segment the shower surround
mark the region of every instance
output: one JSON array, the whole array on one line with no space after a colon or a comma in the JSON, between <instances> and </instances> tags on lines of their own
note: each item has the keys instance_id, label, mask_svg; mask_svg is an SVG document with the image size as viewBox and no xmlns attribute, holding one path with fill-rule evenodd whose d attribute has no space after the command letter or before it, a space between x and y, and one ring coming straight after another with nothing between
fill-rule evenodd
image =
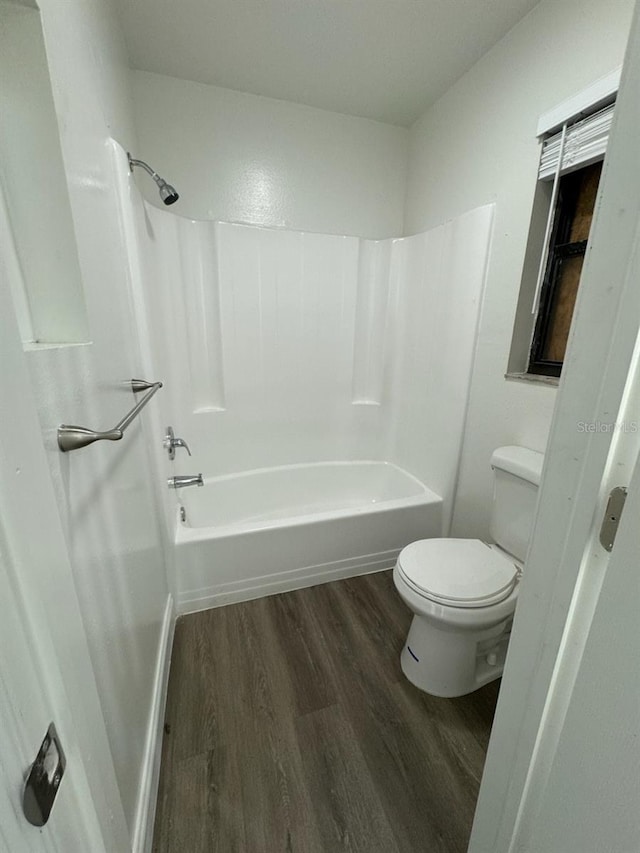
<instances>
[{"instance_id":1,"label":"shower surround","mask_svg":"<svg viewBox=\"0 0 640 853\"><path fill-rule=\"evenodd\" d=\"M493 205L482 207L430 231L410 237L379 241L220 222L191 221L146 204L129 180L116 151L124 219L129 237L138 318L150 368L166 382L159 430L170 423L189 443L194 457L178 452L175 462L162 461L166 475L202 472L207 482L224 477L234 494L243 486L248 504L255 501L255 490L278 490L282 495L264 494L266 503L292 507L286 466L302 466L311 472L317 463L389 462L403 476L416 479L428 497L429 511L417 517L410 497L406 509L413 521L408 525L396 515L387 539L373 544L356 534L340 554L339 527L326 529L306 555L303 544L298 547L295 567L283 552L280 580L260 562L265 547L273 547L272 537L242 552L229 576L229 556L220 544L232 526L234 536L255 537L240 507L234 520L229 506L213 508L209 524L199 521L197 534L176 523L176 506L198 499L184 493L165 493L165 504L176 541L176 596L182 612L266 592L317 581L321 565L329 578L339 562L351 574L392 565L398 550L411 539L448 533L460 455L491 232ZM331 513L315 470L304 485L310 507L316 495L323 526ZM363 491L361 505L345 507L332 486L335 519L359 515L377 499ZM193 572L185 547L208 539L210 548ZM292 509L271 520L268 527L292 528L299 513ZM245 472L282 468L280 474L246 480ZM278 549L269 559L270 568L278 565ZM218 501L227 503L224 490L217 488ZM397 513L400 494L390 499ZM313 513L305 512L306 523L313 525Z\"/></svg>"}]
</instances>

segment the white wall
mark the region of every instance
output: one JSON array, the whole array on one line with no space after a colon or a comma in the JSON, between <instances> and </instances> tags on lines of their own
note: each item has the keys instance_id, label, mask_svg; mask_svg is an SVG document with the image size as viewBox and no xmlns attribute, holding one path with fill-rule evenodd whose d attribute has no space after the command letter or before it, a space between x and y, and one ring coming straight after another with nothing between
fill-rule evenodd
<instances>
[{"instance_id":1,"label":"white wall","mask_svg":"<svg viewBox=\"0 0 640 853\"><path fill-rule=\"evenodd\" d=\"M136 147L131 117L128 68L120 33L109 5L101 0L41 0L42 19L75 227L91 343L33 348L26 354L37 399L45 443L70 557L125 816L132 838L135 828L154 684L154 674L168 592L155 497L147 452L148 439L137 420L119 444L101 442L72 454L62 455L55 442L55 428L66 421L104 430L117 422L135 402L132 393L123 383L141 372L128 288L128 269L117 205L110 138L114 134L128 147ZM41 200L35 192L30 202L36 206Z\"/></svg>"},{"instance_id":2,"label":"white wall","mask_svg":"<svg viewBox=\"0 0 640 853\"><path fill-rule=\"evenodd\" d=\"M401 127L137 70L132 73L139 146L134 155L146 161L181 193L178 212L188 218L250 223L316 232L381 238L402 235L408 130ZM157 205L162 204L149 178L141 175L137 182L148 200Z\"/></svg>"},{"instance_id":3,"label":"white wall","mask_svg":"<svg viewBox=\"0 0 640 853\"><path fill-rule=\"evenodd\" d=\"M468 72L411 129L405 224L407 233L417 232L491 200L497 203L494 236L473 381L454 526L457 535L486 536L491 485L489 457L496 445L516 443L544 451L556 393L554 388L503 379L506 370L535 185L539 150L535 134L539 115L621 64L628 34L633 0L544 0Z\"/></svg>"},{"instance_id":4,"label":"white wall","mask_svg":"<svg viewBox=\"0 0 640 853\"><path fill-rule=\"evenodd\" d=\"M56 118L39 15L35 9L3 1L0 5L0 115L0 194L4 195L6 208L10 213L10 227L2 229L10 245L2 244L3 259L13 254L16 266L20 268L25 287L15 291L22 340L55 341L82 341L87 339L86 315Z\"/></svg>"}]
</instances>

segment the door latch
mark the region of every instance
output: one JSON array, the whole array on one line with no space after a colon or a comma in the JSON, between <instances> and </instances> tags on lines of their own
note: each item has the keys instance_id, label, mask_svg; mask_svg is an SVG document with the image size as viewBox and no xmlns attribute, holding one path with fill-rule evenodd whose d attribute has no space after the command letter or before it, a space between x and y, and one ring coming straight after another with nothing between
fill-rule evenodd
<instances>
[{"instance_id":1,"label":"door latch","mask_svg":"<svg viewBox=\"0 0 640 853\"><path fill-rule=\"evenodd\" d=\"M40 827L47 823L66 767L66 759L54 724L51 723L38 752L34 763L31 767L25 785L23 795L23 810L28 823Z\"/></svg>"},{"instance_id":2,"label":"door latch","mask_svg":"<svg viewBox=\"0 0 640 853\"><path fill-rule=\"evenodd\" d=\"M627 488L623 486L617 486L610 493L600 532L600 543L606 551L611 552L613 548L620 520L624 507L627 494Z\"/></svg>"}]
</instances>

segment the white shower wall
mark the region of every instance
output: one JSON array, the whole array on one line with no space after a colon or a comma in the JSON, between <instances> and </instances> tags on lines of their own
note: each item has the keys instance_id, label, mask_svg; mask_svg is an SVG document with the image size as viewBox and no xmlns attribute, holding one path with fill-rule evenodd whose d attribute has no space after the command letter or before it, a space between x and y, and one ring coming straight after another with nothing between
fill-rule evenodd
<instances>
[{"instance_id":1,"label":"white shower wall","mask_svg":"<svg viewBox=\"0 0 640 853\"><path fill-rule=\"evenodd\" d=\"M388 388L388 409L392 425L386 450L388 459L412 473L443 497L443 521L445 532L449 530L465 427L468 401L492 230L493 204L476 209L425 233L393 242L392 278L397 289L396 352L390 364L392 375Z\"/></svg>"},{"instance_id":2,"label":"white shower wall","mask_svg":"<svg viewBox=\"0 0 640 853\"><path fill-rule=\"evenodd\" d=\"M187 220L149 205L131 190L154 370L166 380L163 412L178 434L190 443L193 459L180 450L168 474L201 472L210 476L288 464L334 460L389 460L409 470L445 498L445 517L450 506L458 464L492 220L492 206L485 206L427 233L408 238L381 241L224 223Z\"/></svg>"}]
</instances>

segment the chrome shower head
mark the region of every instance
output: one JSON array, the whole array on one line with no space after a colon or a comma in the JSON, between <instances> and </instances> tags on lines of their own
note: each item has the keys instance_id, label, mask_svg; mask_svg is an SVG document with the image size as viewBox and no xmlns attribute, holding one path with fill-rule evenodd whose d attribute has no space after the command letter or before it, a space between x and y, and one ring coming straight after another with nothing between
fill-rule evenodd
<instances>
[{"instance_id":1,"label":"chrome shower head","mask_svg":"<svg viewBox=\"0 0 640 853\"><path fill-rule=\"evenodd\" d=\"M155 179L159 189L160 196L165 205L170 205L174 203L179 199L179 195L173 186L172 186L160 178Z\"/></svg>"},{"instance_id":2,"label":"chrome shower head","mask_svg":"<svg viewBox=\"0 0 640 853\"><path fill-rule=\"evenodd\" d=\"M128 154L129 167L132 172L135 165L143 168L153 179L158 187L160 196L165 205L169 205L173 204L179 199L179 195L173 186L169 184L152 169L148 164L143 161L133 158Z\"/></svg>"}]
</instances>

